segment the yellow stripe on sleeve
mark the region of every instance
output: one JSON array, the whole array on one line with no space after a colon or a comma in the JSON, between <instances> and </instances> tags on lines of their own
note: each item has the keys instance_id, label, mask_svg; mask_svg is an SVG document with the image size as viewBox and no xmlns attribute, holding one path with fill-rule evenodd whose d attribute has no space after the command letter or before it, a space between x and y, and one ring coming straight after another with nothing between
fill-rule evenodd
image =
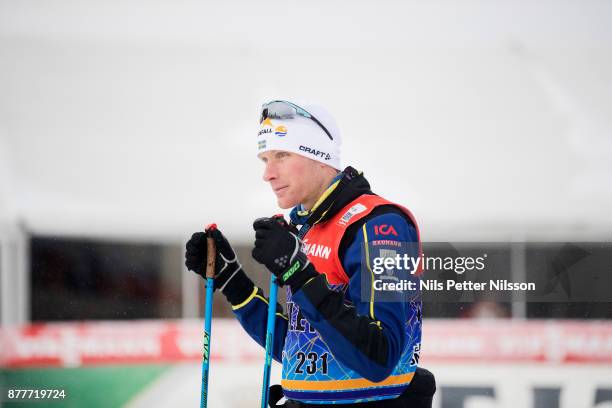
<instances>
[{"instance_id":1,"label":"yellow stripe on sleeve","mask_svg":"<svg viewBox=\"0 0 612 408\"><path fill-rule=\"evenodd\" d=\"M259 289L255 286L254 285L254 290L253 292L246 300L239 304L231 307L233 310L237 310L243 307L249 303L249 302L255 298L257 298L261 299L264 303L269 304L268 300L261 296L257 294L258 290ZM277 312L276 315L288 321L288 317L282 314Z\"/></svg>"},{"instance_id":2,"label":"yellow stripe on sleeve","mask_svg":"<svg viewBox=\"0 0 612 408\"><path fill-rule=\"evenodd\" d=\"M254 288L254 289L250 296L247 299L241 303L237 305L232 305L232 310L237 310L243 307L251 301L257 294L258 289L255 285Z\"/></svg>"}]
</instances>

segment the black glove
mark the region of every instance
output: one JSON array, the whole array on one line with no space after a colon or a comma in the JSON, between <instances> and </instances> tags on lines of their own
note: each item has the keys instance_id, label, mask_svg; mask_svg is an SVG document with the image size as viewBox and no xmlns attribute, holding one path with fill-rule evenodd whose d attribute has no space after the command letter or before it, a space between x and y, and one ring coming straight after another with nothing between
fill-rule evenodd
<instances>
[{"instance_id":1,"label":"black glove","mask_svg":"<svg viewBox=\"0 0 612 408\"><path fill-rule=\"evenodd\" d=\"M295 233L289 231L287 223L279 216L271 218L258 218L253 224L256 234L255 247L252 252L253 258L258 262L263 264L277 277L277 281L280 286L287 284L296 292L301 286L311 278L319 275L302 250L302 243Z\"/></svg>"},{"instance_id":2,"label":"black glove","mask_svg":"<svg viewBox=\"0 0 612 408\"><path fill-rule=\"evenodd\" d=\"M196 273L206 279L205 272L205 265L207 257L207 237L211 236L214 240L216 248L215 267L214 275L215 281L215 290L218 288L222 290L237 273L243 270L233 249L227 240L218 229L208 227L205 232L196 232L186 244L185 264L188 269Z\"/></svg>"}]
</instances>

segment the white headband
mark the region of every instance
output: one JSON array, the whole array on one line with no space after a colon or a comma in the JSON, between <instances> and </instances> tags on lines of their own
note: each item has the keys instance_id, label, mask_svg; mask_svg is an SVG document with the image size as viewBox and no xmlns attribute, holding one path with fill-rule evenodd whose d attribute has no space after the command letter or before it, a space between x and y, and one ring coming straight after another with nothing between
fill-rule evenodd
<instances>
[{"instance_id":1,"label":"white headband","mask_svg":"<svg viewBox=\"0 0 612 408\"><path fill-rule=\"evenodd\" d=\"M292 152L328 165L338 170L342 170L340 160L341 135L333 117L322 107L310 104L296 104L315 117L329 132L333 141L316 122L311 119L301 116L290 119L266 119L261 123L257 138L258 148L257 154L269 151L276 150Z\"/></svg>"}]
</instances>

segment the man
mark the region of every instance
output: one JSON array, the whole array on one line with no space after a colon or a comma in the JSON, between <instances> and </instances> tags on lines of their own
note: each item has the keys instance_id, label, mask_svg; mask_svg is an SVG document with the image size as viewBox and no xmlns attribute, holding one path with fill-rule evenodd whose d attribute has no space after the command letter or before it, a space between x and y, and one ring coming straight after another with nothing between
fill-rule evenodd
<instances>
[{"instance_id":1,"label":"man","mask_svg":"<svg viewBox=\"0 0 612 408\"><path fill-rule=\"evenodd\" d=\"M338 404L348 407L378 408L407 407L430 407L435 387L434 375L417 367L421 340L421 302L395 292L384 298L372 288L376 277L372 271L372 263L377 255L387 254L418 256L420 252L419 234L416 222L408 210L374 194L363 175L350 166L340 172L340 133L331 115L322 108L314 105L298 105L288 101L273 101L262 106L258 139L258 156L264 163L263 179L270 184L281 209L291 208L291 227L274 218L261 218L255 221L255 247L252 253L254 259L267 267L287 289L287 313L278 303L273 357L283 365L282 391L287 400L285 407L317 407ZM218 229L194 234L187 244L186 263L188 268L201 275L206 254L205 240L208 233L217 243L216 284L231 303L234 312L243 327L256 342L265 347L268 301L243 271L230 245ZM384 278L398 280L393 271ZM280 398L271 395L271 405Z\"/></svg>"}]
</instances>

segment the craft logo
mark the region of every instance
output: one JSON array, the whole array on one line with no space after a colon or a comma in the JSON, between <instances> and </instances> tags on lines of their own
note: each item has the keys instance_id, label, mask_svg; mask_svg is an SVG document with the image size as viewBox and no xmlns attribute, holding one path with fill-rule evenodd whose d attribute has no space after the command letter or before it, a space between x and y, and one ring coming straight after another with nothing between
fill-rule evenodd
<instances>
[{"instance_id":1,"label":"craft logo","mask_svg":"<svg viewBox=\"0 0 612 408\"><path fill-rule=\"evenodd\" d=\"M281 126L276 127L275 131L275 135L280 137L284 137L287 133L287 129L286 127L281 125Z\"/></svg>"},{"instance_id":2,"label":"craft logo","mask_svg":"<svg viewBox=\"0 0 612 408\"><path fill-rule=\"evenodd\" d=\"M301 264L299 260L297 260L294 265L291 266L290 269L285 272L282 277L285 282L298 270Z\"/></svg>"},{"instance_id":3,"label":"craft logo","mask_svg":"<svg viewBox=\"0 0 612 408\"><path fill-rule=\"evenodd\" d=\"M299 150L313 155L317 157L320 157L327 161L331 159L331 155L330 154L307 146L301 145L300 144L299 149Z\"/></svg>"},{"instance_id":4,"label":"craft logo","mask_svg":"<svg viewBox=\"0 0 612 408\"><path fill-rule=\"evenodd\" d=\"M258 141L258 150L261 150L266 148L266 140L262 140Z\"/></svg>"}]
</instances>

